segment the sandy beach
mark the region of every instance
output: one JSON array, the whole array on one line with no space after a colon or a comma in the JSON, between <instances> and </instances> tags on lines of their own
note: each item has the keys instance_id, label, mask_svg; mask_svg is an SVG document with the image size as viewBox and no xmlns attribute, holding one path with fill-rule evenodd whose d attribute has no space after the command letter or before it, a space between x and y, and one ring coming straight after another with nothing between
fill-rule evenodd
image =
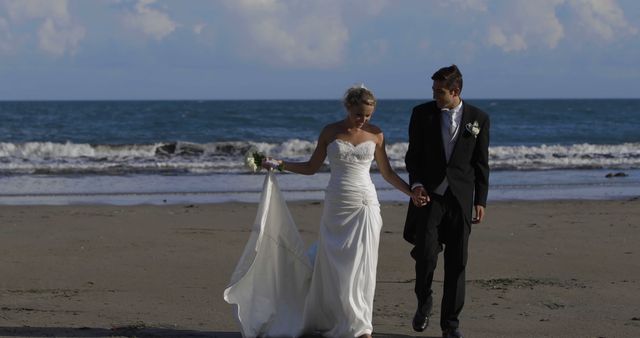
<instances>
[{"instance_id":1,"label":"sandy beach","mask_svg":"<svg viewBox=\"0 0 640 338\"><path fill-rule=\"evenodd\" d=\"M147 206L72 205L68 206L0 206L0 337L108 337L112 336L139 337L240 337L230 306L221 297L247 239L255 216L257 204L223 203L217 204ZM473 227L467 276L467 302L461 318L461 328L466 337L640 337L640 199L589 201L500 202L489 204L486 222ZM422 334L414 334L409 325L415 308L413 290L413 262L408 254L410 247L401 237L406 207L405 203L385 203L382 207L384 226L381 241L374 319L374 337L437 337L442 271L439 265L435 283L436 303L431 326ZM307 244L315 239L322 206L321 202L291 202L289 206Z\"/></svg>"}]
</instances>

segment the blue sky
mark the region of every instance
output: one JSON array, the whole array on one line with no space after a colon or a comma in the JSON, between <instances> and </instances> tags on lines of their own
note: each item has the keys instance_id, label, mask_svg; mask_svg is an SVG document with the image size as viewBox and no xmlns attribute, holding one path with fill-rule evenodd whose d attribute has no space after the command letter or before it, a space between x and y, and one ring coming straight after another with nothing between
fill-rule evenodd
<instances>
[{"instance_id":1,"label":"blue sky","mask_svg":"<svg viewBox=\"0 0 640 338\"><path fill-rule=\"evenodd\" d=\"M347 86L363 82L381 98L430 98L431 75L437 68L455 63L460 67L465 78L464 98L640 98L640 0L626 0L301 0L297 1L249 0L0 0L0 100L93 99L290 99L339 98Z\"/></svg>"}]
</instances>

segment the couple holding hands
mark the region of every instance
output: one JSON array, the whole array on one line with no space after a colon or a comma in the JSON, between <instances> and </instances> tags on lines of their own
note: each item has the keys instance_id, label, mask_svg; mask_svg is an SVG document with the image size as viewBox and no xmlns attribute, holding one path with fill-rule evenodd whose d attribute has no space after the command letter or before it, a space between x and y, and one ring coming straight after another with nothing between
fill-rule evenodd
<instances>
[{"instance_id":1,"label":"couple holding hands","mask_svg":"<svg viewBox=\"0 0 640 338\"><path fill-rule=\"evenodd\" d=\"M404 239L414 245L410 253L415 261L415 289L417 308L411 324L415 331L421 332L427 328L433 304L432 282L439 252L444 251L444 280L440 316L440 327L444 338L461 337L458 317L462 310L465 296L465 270L468 253L468 240L473 224L483 222L488 190L488 175L489 118L486 113L461 99L462 75L456 65L440 68L433 75L433 100L413 108L409 129L409 144L405 159L409 180L408 184L394 172L388 161L382 129L370 124L377 102L372 92L362 86L349 88L344 96L345 119L326 125L319 136L316 148L307 162L276 161L280 168L291 172L308 175L314 174L328 157L331 170L330 180L326 189L318 242L308 254L302 254L300 248L299 237L294 223L290 228L281 225L292 220L281 199L277 213L273 205L261 205L259 211L263 216L258 232L247 246L225 295L227 302L235 305L244 337L270 336L279 337L296 337L313 333L327 337L371 337L378 248L382 221L376 191L369 174L371 162L375 160L380 173L387 182L411 197L404 229ZM269 173L264 187L277 190L277 184ZM275 245L257 244L265 242L265 237L273 240ZM261 255L265 260L261 264L255 260Z\"/></svg>"}]
</instances>

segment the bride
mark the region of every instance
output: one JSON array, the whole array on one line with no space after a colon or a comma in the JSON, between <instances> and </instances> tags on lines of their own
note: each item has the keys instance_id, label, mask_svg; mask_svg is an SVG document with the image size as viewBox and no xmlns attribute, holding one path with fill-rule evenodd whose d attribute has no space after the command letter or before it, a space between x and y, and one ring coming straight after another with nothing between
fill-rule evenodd
<instances>
[{"instance_id":1,"label":"bride","mask_svg":"<svg viewBox=\"0 0 640 338\"><path fill-rule=\"evenodd\" d=\"M307 258L302 243L271 172L265 180L265 188L254 231L234 274L231 285L225 291L225 301L235 305L244 337L266 336L295 337L305 334L319 334L326 337L371 337L373 305L379 240L382 223L376 191L369 174L371 163L374 159L381 174L387 182L413 198L409 185L395 173L391 167L386 153L383 133L379 128L369 123L376 106L376 100L372 92L363 86L354 86L346 91L343 102L348 115L342 120L329 124L323 128L312 156L307 162L276 161L279 167L291 172L308 175L316 173L328 156L332 173L326 190L317 246Z\"/></svg>"}]
</instances>

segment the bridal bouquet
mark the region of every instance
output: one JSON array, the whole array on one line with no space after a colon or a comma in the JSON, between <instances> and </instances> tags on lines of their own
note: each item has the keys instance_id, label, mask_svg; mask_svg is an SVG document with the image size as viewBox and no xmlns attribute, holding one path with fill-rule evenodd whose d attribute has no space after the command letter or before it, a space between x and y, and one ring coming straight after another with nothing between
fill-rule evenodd
<instances>
[{"instance_id":1,"label":"bridal bouquet","mask_svg":"<svg viewBox=\"0 0 640 338\"><path fill-rule=\"evenodd\" d=\"M258 151L255 147L251 147L245 155L245 165L254 173L258 171L262 168L262 164L263 160L267 159L266 155ZM281 172L284 168L283 164L278 162L274 160L267 160L267 164L273 169L277 169Z\"/></svg>"}]
</instances>

